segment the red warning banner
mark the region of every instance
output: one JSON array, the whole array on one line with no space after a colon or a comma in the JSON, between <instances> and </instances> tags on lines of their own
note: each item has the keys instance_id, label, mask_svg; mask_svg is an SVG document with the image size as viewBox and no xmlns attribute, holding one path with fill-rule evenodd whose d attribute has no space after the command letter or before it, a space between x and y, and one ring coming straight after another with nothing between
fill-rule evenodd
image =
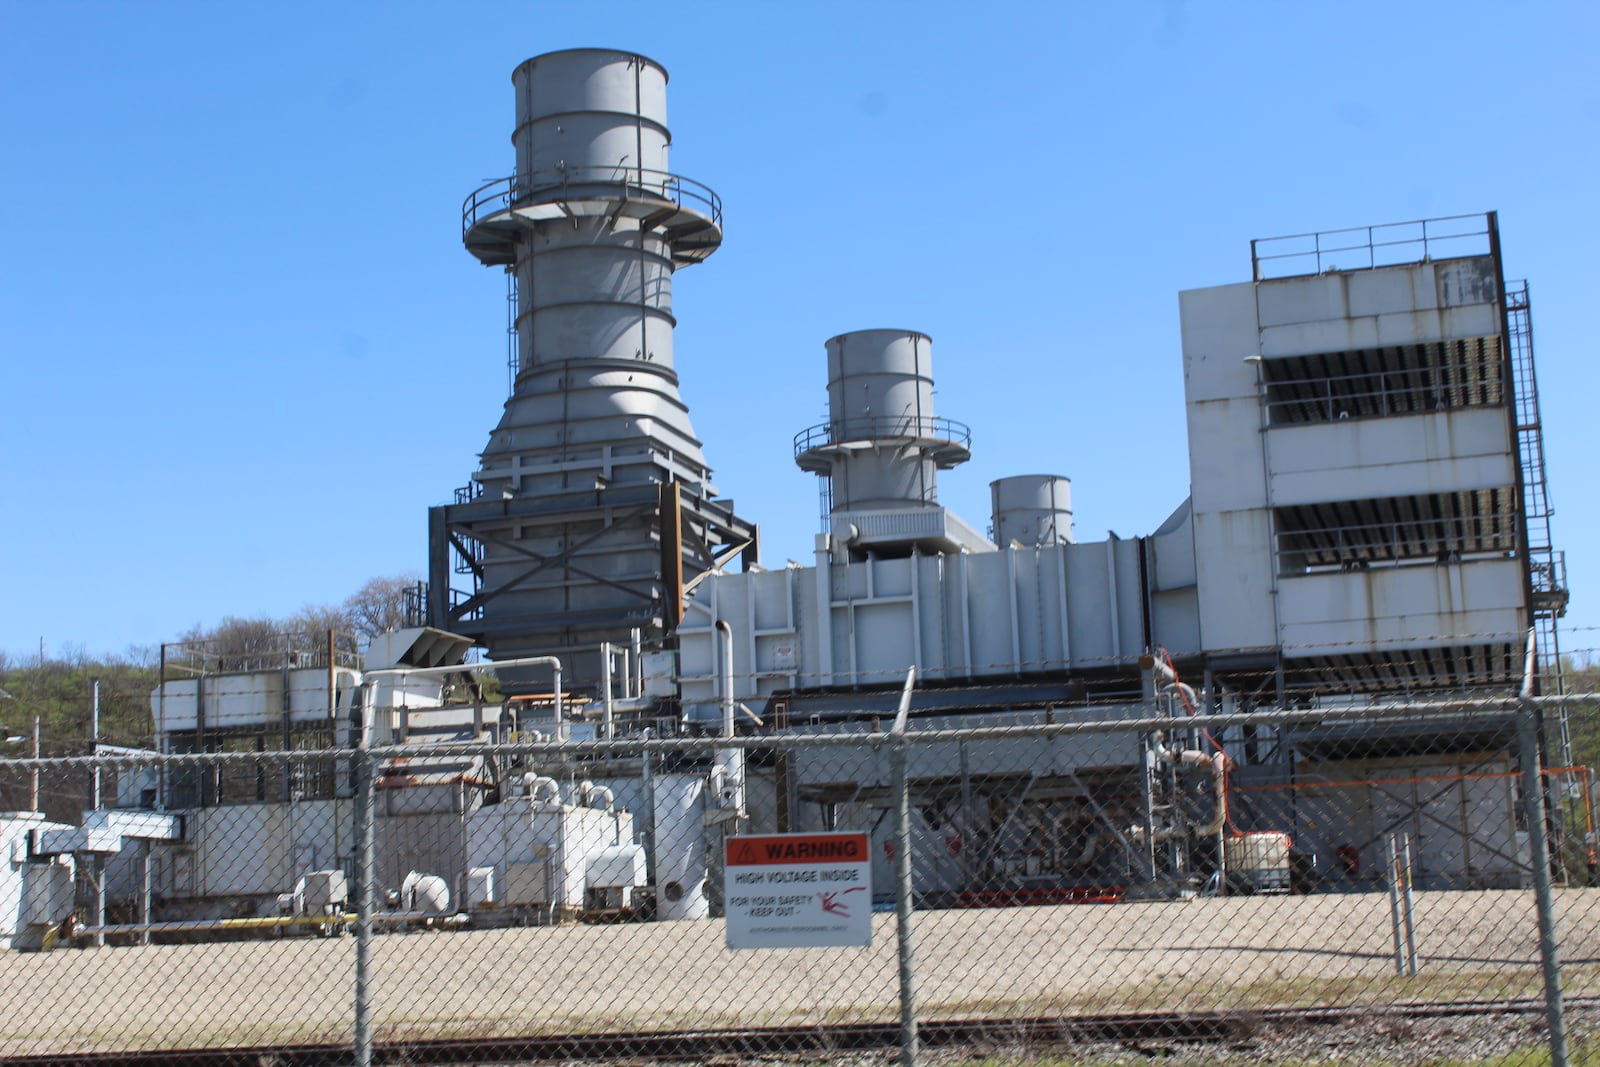
<instances>
[{"instance_id":1,"label":"red warning banner","mask_svg":"<svg viewBox=\"0 0 1600 1067\"><path fill-rule=\"evenodd\" d=\"M829 863L864 863L870 861L870 847L867 833L854 832L813 834L790 834L730 837L726 843L725 866L729 868L748 866L806 865Z\"/></svg>"}]
</instances>

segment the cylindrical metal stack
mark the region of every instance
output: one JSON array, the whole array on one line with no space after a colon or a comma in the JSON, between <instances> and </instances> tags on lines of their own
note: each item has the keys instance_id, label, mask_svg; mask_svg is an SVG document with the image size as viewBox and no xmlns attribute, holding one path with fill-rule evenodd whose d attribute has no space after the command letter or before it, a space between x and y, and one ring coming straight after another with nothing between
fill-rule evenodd
<instances>
[{"instance_id":1,"label":"cylindrical metal stack","mask_svg":"<svg viewBox=\"0 0 1600 1067\"><path fill-rule=\"evenodd\" d=\"M840 334L826 342L828 364L829 430L833 442L867 445L880 440L901 444L930 436L935 426L931 369L931 339L919 332L877 329ZM935 465L931 456L923 449L896 447L884 449L866 447L843 451L832 469L835 510L928 505L937 502Z\"/></svg>"},{"instance_id":2,"label":"cylindrical metal stack","mask_svg":"<svg viewBox=\"0 0 1600 1067\"><path fill-rule=\"evenodd\" d=\"M667 74L661 66L639 55L587 48L528 59L514 71L517 123L513 138L517 161L512 207L550 203L562 208L557 218L532 222L517 245L519 376L477 479L489 492L505 487L498 476L509 467L520 476L512 488L518 495L594 487L597 476L609 484L655 478L651 470L619 471L619 464L653 464L656 452L673 458L684 480L704 480L709 472L677 389L673 350L672 235L645 218L613 210L618 201L665 201L670 134L665 123ZM540 451L543 463L528 463Z\"/></svg>"},{"instance_id":3,"label":"cylindrical metal stack","mask_svg":"<svg viewBox=\"0 0 1600 1067\"><path fill-rule=\"evenodd\" d=\"M476 191L464 207L464 243L481 262L515 272L517 361L513 389L468 490L432 521L429 620L480 640L496 659L534 654L565 654L627 639L632 628L657 637L675 624L683 577L704 569L715 546L754 542L754 529L715 498L710 472L678 391L673 345L672 276L676 266L702 261L721 245L720 202L711 190L668 172L667 75L661 65L631 52L580 48L534 57L516 68L515 174ZM455 572L474 574L474 595L451 602L434 585L449 585L447 558L452 550L462 555ZM577 681L597 675L580 663Z\"/></svg>"},{"instance_id":4,"label":"cylindrical metal stack","mask_svg":"<svg viewBox=\"0 0 1600 1067\"><path fill-rule=\"evenodd\" d=\"M934 414L930 337L914 330L873 329L842 334L827 340L829 421L801 433L796 439L796 461L802 468L830 479L833 513L937 508L936 472L969 459L967 427Z\"/></svg>"},{"instance_id":5,"label":"cylindrical metal stack","mask_svg":"<svg viewBox=\"0 0 1600 1067\"><path fill-rule=\"evenodd\" d=\"M517 173L537 189L543 181L558 186L566 183L560 172L598 166L600 172L587 177L614 180L618 169L651 172L661 193L660 180L668 171L668 149L671 139L666 122L667 73L661 65L639 55L600 49L574 49L540 55L523 62L511 75L516 92L516 128L513 134Z\"/></svg>"},{"instance_id":6,"label":"cylindrical metal stack","mask_svg":"<svg viewBox=\"0 0 1600 1067\"><path fill-rule=\"evenodd\" d=\"M1002 547L1014 542L1027 546L1074 543L1070 478L1054 475L1018 475L991 481L993 538Z\"/></svg>"}]
</instances>

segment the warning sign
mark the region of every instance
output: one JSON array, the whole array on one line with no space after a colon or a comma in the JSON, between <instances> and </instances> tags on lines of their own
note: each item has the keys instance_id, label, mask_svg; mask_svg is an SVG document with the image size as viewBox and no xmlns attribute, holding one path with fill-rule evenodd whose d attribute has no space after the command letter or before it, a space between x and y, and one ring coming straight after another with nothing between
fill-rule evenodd
<instances>
[{"instance_id":1,"label":"warning sign","mask_svg":"<svg viewBox=\"0 0 1600 1067\"><path fill-rule=\"evenodd\" d=\"M726 944L731 949L756 948L870 946L871 935L870 843L866 833L820 833L730 837L726 841L725 864Z\"/></svg>"}]
</instances>

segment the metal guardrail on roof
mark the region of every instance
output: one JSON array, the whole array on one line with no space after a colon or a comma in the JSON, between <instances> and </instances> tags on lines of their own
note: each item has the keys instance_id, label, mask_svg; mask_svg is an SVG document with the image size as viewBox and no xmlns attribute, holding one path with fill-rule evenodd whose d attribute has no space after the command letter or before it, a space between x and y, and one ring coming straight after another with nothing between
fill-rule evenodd
<instances>
[{"instance_id":1,"label":"metal guardrail on roof","mask_svg":"<svg viewBox=\"0 0 1600 1067\"><path fill-rule=\"evenodd\" d=\"M1494 226L1490 214L1474 214L1256 239L1251 242L1253 280L1259 281L1317 274L1337 270L1360 270L1490 253Z\"/></svg>"}]
</instances>

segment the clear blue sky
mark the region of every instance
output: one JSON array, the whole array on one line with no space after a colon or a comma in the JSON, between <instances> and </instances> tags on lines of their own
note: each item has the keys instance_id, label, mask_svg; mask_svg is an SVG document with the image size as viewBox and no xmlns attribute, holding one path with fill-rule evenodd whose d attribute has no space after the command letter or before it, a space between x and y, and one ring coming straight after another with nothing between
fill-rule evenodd
<instances>
[{"instance_id":1,"label":"clear blue sky","mask_svg":"<svg viewBox=\"0 0 1600 1067\"><path fill-rule=\"evenodd\" d=\"M506 393L503 279L461 249L459 203L474 186L511 171L512 68L528 55L578 45L638 50L668 67L674 169L718 189L727 205L724 250L676 279L677 369L719 487L763 530L766 563L809 558L818 515L815 479L792 466L790 437L824 415L824 339L846 330L892 325L932 334L939 413L972 425L974 460L941 478L942 500L979 528L988 523L988 481L1018 472L1070 475L1080 538L1149 533L1188 493L1177 291L1248 279L1252 237L1499 209L1508 273L1531 280L1557 542L1566 546L1574 595L1568 648L1600 647L1600 573L1589 532L1600 524L1589 442L1600 381L1591 334L1600 250L1600 88L1592 74L1600 11L1595 4L1411 3L666 4L592 3L361 4L0 3L0 561L0 647L14 656L159 644L192 625L340 601L370 577L424 568L427 511L468 479Z\"/></svg>"}]
</instances>

